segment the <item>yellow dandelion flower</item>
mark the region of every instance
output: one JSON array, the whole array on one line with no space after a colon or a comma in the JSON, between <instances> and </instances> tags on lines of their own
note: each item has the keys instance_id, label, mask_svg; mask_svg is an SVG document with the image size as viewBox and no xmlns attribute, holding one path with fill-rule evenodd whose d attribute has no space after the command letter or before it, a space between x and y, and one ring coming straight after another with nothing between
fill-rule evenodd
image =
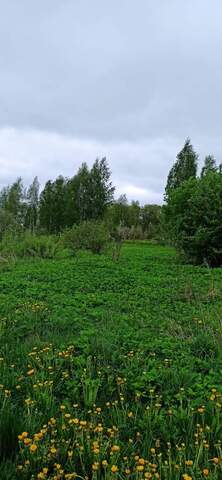
<instances>
[{"instance_id":1,"label":"yellow dandelion flower","mask_svg":"<svg viewBox=\"0 0 222 480\"><path fill-rule=\"evenodd\" d=\"M128 475L130 475L131 471L129 468L126 468L125 470L125 474Z\"/></svg>"},{"instance_id":2,"label":"yellow dandelion flower","mask_svg":"<svg viewBox=\"0 0 222 480\"><path fill-rule=\"evenodd\" d=\"M31 445L30 445L29 449L31 453L35 453L37 449L37 445L33 444Z\"/></svg>"},{"instance_id":3,"label":"yellow dandelion flower","mask_svg":"<svg viewBox=\"0 0 222 480\"><path fill-rule=\"evenodd\" d=\"M118 471L118 467L116 465L112 465L111 470L112 473L117 473Z\"/></svg>"},{"instance_id":4,"label":"yellow dandelion flower","mask_svg":"<svg viewBox=\"0 0 222 480\"><path fill-rule=\"evenodd\" d=\"M111 451L115 453L116 453L120 451L120 447L118 445L114 445L111 447Z\"/></svg>"},{"instance_id":5,"label":"yellow dandelion flower","mask_svg":"<svg viewBox=\"0 0 222 480\"><path fill-rule=\"evenodd\" d=\"M144 469L144 465L137 465L136 469L138 472L142 472Z\"/></svg>"}]
</instances>

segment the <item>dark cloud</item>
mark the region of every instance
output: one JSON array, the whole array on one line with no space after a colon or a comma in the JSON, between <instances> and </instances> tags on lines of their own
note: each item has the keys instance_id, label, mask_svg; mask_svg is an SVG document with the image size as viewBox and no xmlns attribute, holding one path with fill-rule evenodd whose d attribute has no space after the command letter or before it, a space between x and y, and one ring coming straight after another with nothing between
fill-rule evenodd
<instances>
[{"instance_id":1,"label":"dark cloud","mask_svg":"<svg viewBox=\"0 0 222 480\"><path fill-rule=\"evenodd\" d=\"M222 7L220 0L156 0L114 0L107 2L100 0L39 0L35 3L28 0L0 0L1 11L0 26L0 153L1 176L7 180L22 169L25 161L27 177L35 174L36 162L36 152L32 151L33 135L38 139L42 158L50 160L41 166L49 177L57 172L63 162L63 171L70 170L70 153L77 155L73 161L76 165L80 158L93 158L101 153L109 155L116 182L135 194L141 188L141 199L160 199L168 169L186 136L190 136L200 153L214 153L221 157L220 101L222 94L222 62L220 52L222 45L221 17ZM13 168L10 160L12 152L10 141L6 151L6 130L14 138L13 153ZM70 147L70 141L78 145L78 152ZM58 137L64 148L58 153ZM26 149L29 156L24 161ZM29 146L25 149L24 138Z\"/></svg>"}]
</instances>

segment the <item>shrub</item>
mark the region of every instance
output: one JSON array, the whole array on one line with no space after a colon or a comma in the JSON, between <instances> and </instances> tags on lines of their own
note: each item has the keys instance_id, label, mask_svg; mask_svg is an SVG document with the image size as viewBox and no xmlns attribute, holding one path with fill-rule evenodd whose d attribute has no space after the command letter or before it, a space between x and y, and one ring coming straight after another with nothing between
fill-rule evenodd
<instances>
[{"instance_id":1,"label":"shrub","mask_svg":"<svg viewBox=\"0 0 222 480\"><path fill-rule=\"evenodd\" d=\"M96 254L100 254L107 247L110 240L110 236L107 227L103 223L97 222L88 221L75 226L71 229L64 232L63 237L63 242L64 246L75 252L75 251L80 250L89 250Z\"/></svg>"},{"instance_id":2,"label":"shrub","mask_svg":"<svg viewBox=\"0 0 222 480\"><path fill-rule=\"evenodd\" d=\"M207 264L208 266L215 267L222 265L222 225L221 221L222 215L222 175L216 172L212 172L202 178L191 179L184 183L182 186L171 191L168 197L168 202L164 209L164 218L169 238L179 251L183 253L188 260L197 264Z\"/></svg>"},{"instance_id":3,"label":"shrub","mask_svg":"<svg viewBox=\"0 0 222 480\"><path fill-rule=\"evenodd\" d=\"M52 236L40 235L42 236L33 235L29 233L24 234L15 236L9 235L5 236L0 246L0 251L3 256L28 257L33 257L46 258L50 259L55 257L57 252L59 248L59 243L57 238Z\"/></svg>"}]
</instances>

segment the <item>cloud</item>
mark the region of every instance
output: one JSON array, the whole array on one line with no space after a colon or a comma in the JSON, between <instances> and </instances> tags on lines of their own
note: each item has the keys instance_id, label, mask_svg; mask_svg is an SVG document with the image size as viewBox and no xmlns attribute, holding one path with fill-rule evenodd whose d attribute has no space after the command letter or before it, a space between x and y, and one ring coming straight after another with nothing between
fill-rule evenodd
<instances>
[{"instance_id":1,"label":"cloud","mask_svg":"<svg viewBox=\"0 0 222 480\"><path fill-rule=\"evenodd\" d=\"M135 188L147 190L143 194L138 189L138 196L148 199L161 200L168 170L185 139L189 135L199 153L214 153L218 158L222 156L221 133L222 62L220 53L222 45L222 31L221 26L222 4L220 0L169 0L152 2L147 0L114 0L107 2L100 0L52 0L33 2L29 0L9 0L1 3L0 30L0 72L1 183L8 182L18 173L28 180L36 170L43 180L60 172L69 175L84 160L92 162L96 156L106 155L110 161L115 181L121 191L128 188L131 195L137 194Z\"/></svg>"},{"instance_id":2,"label":"cloud","mask_svg":"<svg viewBox=\"0 0 222 480\"><path fill-rule=\"evenodd\" d=\"M162 201L163 177L160 167L162 161L163 151L166 156L166 161L164 167L166 173L168 169L170 161L171 142L156 140L155 142L115 142L84 140L61 134L36 130L21 130L13 128L0 129L0 160L1 182L2 186L15 180L17 176L22 176L26 185L32 181L33 177L37 175L42 185L49 179L53 179L60 174L66 177L70 177L76 173L82 162L87 162L90 166L96 158L106 156L112 172L113 183L117 186L116 196L125 193L130 200L137 199L143 202L159 203Z\"/></svg>"}]
</instances>

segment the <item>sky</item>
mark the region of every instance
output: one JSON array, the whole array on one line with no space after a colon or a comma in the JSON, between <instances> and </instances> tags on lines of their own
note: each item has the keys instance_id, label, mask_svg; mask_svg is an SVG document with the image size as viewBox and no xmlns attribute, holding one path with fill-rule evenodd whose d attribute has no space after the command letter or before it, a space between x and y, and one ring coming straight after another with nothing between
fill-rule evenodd
<instances>
[{"instance_id":1,"label":"sky","mask_svg":"<svg viewBox=\"0 0 222 480\"><path fill-rule=\"evenodd\" d=\"M27 186L37 174L41 184L61 174L67 177L74 175L84 160L91 166L95 159L106 156L112 172L112 179L116 189L116 197L125 192L129 200L136 199L142 203L162 203L167 174L186 138L190 137L202 163L206 154L214 154L219 164L222 160L221 121L222 78L222 4L221 0L55 0L0 0L0 186L7 185L21 175Z\"/></svg>"}]
</instances>

